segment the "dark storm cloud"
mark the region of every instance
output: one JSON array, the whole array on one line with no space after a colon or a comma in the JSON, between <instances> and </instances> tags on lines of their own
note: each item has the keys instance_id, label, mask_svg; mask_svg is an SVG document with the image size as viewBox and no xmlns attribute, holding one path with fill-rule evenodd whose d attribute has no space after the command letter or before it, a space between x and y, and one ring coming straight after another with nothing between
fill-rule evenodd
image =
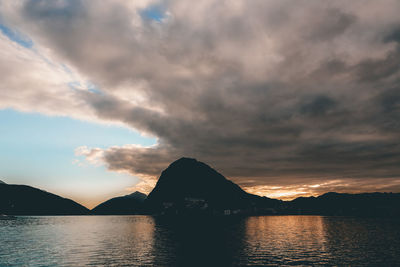
<instances>
[{"instance_id":1,"label":"dark storm cloud","mask_svg":"<svg viewBox=\"0 0 400 267\"><path fill-rule=\"evenodd\" d=\"M329 3L318 1L249 1L142 1L128 4L123 1L42 1L21 1L22 18L11 12L8 19L17 23L61 59L69 63L99 87L102 94L79 91L75 96L84 102L100 120L119 122L158 138L158 145L148 148L130 145L81 152L90 159L96 157L104 161L111 170L155 177L172 161L182 156L193 157L208 163L247 188L258 186L316 184L315 190L308 186L309 193L332 189L354 191L358 188L386 190L397 190L400 177L399 116L400 111L399 74L400 59L398 2L389 0L384 3L373 1L337 1ZM162 6L156 18L146 15L152 6ZM388 187L377 186L388 180Z\"/></svg>"},{"instance_id":2,"label":"dark storm cloud","mask_svg":"<svg viewBox=\"0 0 400 267\"><path fill-rule=\"evenodd\" d=\"M339 9L333 8L332 9L320 10L323 12L318 16L314 16L318 19L314 22L317 24L314 30L310 33L308 37L316 41L327 41L332 39L337 36L341 35L350 25L356 21L356 16L352 14L347 14Z\"/></svg>"},{"instance_id":3,"label":"dark storm cloud","mask_svg":"<svg viewBox=\"0 0 400 267\"><path fill-rule=\"evenodd\" d=\"M384 42L393 42L400 43L400 26L396 26L396 27L392 29L390 33L386 36L383 38Z\"/></svg>"},{"instance_id":4,"label":"dark storm cloud","mask_svg":"<svg viewBox=\"0 0 400 267\"><path fill-rule=\"evenodd\" d=\"M306 103L306 104L302 106L301 111L302 113L307 114L313 116L322 116L326 114L328 112L335 107L336 103L334 100L328 97L324 96L316 96L310 103Z\"/></svg>"},{"instance_id":5,"label":"dark storm cloud","mask_svg":"<svg viewBox=\"0 0 400 267\"><path fill-rule=\"evenodd\" d=\"M389 52L387 56L383 59L368 59L360 63L357 67L359 77L362 81L369 82L375 82L381 79L387 78L394 74L399 73L400 59L400 48L398 48L394 51Z\"/></svg>"},{"instance_id":6,"label":"dark storm cloud","mask_svg":"<svg viewBox=\"0 0 400 267\"><path fill-rule=\"evenodd\" d=\"M41 0L35 1L28 1L24 6L24 14L25 14L34 19L43 20L54 18L58 21L65 19L70 21L72 19L79 19L84 13L84 7L82 1L78 0L61 1Z\"/></svg>"},{"instance_id":7,"label":"dark storm cloud","mask_svg":"<svg viewBox=\"0 0 400 267\"><path fill-rule=\"evenodd\" d=\"M376 82L382 79L387 78L397 73L398 74L400 70L400 30L397 26L390 29L389 33L383 39L383 43L396 43L395 48L389 51L384 58L378 59L366 59L360 62L356 67L357 72L361 80L368 82Z\"/></svg>"}]
</instances>

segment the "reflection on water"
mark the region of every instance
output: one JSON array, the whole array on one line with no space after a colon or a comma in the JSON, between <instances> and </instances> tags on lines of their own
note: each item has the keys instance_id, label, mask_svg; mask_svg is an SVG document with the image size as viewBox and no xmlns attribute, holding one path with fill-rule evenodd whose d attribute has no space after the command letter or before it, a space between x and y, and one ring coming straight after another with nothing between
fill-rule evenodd
<instances>
[{"instance_id":1,"label":"reflection on water","mask_svg":"<svg viewBox=\"0 0 400 267\"><path fill-rule=\"evenodd\" d=\"M248 240L244 253L250 255L248 260L250 264L282 264L311 265L316 263L323 264L327 262L327 251L325 246L326 240L324 230L324 218L316 216L297 216L271 217L254 217L246 221L246 235L245 240ZM245 261L243 264L247 264Z\"/></svg>"},{"instance_id":2,"label":"reflection on water","mask_svg":"<svg viewBox=\"0 0 400 267\"><path fill-rule=\"evenodd\" d=\"M400 265L400 221L393 219L378 219L308 216L269 216L242 218L227 218L223 220L202 220L194 219L174 222L148 216L88 216L72 217L20 217L16 220L0 220L0 266L248 266L283 265L361 265L377 266Z\"/></svg>"}]
</instances>

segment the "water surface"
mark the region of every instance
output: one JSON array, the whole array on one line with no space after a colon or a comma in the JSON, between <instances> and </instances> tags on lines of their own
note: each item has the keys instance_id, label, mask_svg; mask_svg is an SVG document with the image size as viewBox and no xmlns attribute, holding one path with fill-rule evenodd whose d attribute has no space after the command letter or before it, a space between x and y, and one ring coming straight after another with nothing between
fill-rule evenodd
<instances>
[{"instance_id":1,"label":"water surface","mask_svg":"<svg viewBox=\"0 0 400 267\"><path fill-rule=\"evenodd\" d=\"M199 220L200 219L174 221L144 216L66 216L50 217L19 217L15 220L0 220L0 266L274 266L309 265L400 266L400 221L396 219L384 219L308 216L271 216Z\"/></svg>"}]
</instances>

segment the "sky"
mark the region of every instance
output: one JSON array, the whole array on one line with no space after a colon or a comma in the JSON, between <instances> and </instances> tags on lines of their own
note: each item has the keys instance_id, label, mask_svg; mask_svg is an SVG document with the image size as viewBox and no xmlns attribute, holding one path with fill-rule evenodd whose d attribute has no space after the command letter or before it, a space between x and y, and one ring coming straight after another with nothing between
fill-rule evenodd
<instances>
[{"instance_id":1,"label":"sky","mask_svg":"<svg viewBox=\"0 0 400 267\"><path fill-rule=\"evenodd\" d=\"M76 0L0 0L0 179L8 183L28 184L73 199L90 208L111 197L137 191L149 193L163 169L180 157L193 157L208 164L249 192L270 197L284 199L321 194L330 191L354 193L361 192L400 192L400 15L400 2L396 0L321 1L317 0L260 0L248 1L211 0L197 1L173 0L102 1Z\"/></svg>"}]
</instances>

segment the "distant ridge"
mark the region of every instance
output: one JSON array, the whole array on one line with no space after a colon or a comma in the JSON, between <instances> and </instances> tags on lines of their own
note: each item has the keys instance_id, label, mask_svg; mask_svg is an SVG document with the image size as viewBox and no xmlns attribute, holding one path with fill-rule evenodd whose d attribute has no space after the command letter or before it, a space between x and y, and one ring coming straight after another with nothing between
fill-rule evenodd
<instances>
[{"instance_id":1,"label":"distant ridge","mask_svg":"<svg viewBox=\"0 0 400 267\"><path fill-rule=\"evenodd\" d=\"M32 187L24 185L11 185L2 183L0 186L0 214L15 215L81 215L88 214L89 210L83 206L69 199L63 198L54 194Z\"/></svg>"},{"instance_id":2,"label":"distant ridge","mask_svg":"<svg viewBox=\"0 0 400 267\"><path fill-rule=\"evenodd\" d=\"M7 184L1 180L0 179L0 184Z\"/></svg>"},{"instance_id":3,"label":"distant ridge","mask_svg":"<svg viewBox=\"0 0 400 267\"><path fill-rule=\"evenodd\" d=\"M113 198L102 203L97 206L91 210L91 214L102 215L123 215L136 214L140 214L144 212L143 205L144 200L146 199L147 195L137 191L133 193L125 196L117 197Z\"/></svg>"},{"instance_id":4,"label":"distant ridge","mask_svg":"<svg viewBox=\"0 0 400 267\"><path fill-rule=\"evenodd\" d=\"M400 216L400 193L381 193L377 192L373 193L366 193L354 194L330 192L316 197L300 197L288 203L288 208L283 210L282 212L292 214L307 214L324 215L347 216Z\"/></svg>"}]
</instances>

